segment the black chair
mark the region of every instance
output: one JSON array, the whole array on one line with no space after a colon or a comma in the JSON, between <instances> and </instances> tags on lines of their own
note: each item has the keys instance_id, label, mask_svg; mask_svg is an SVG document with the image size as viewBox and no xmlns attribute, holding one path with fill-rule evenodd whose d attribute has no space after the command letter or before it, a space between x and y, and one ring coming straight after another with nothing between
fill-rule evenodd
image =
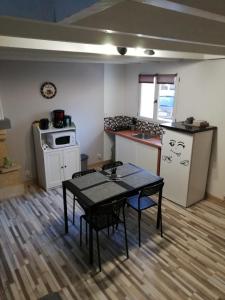
<instances>
[{"instance_id":1,"label":"black chair","mask_svg":"<svg viewBox=\"0 0 225 300\"><path fill-rule=\"evenodd\" d=\"M123 162L119 161L116 161L111 163L105 164L102 166L102 170L105 170L118 167L119 166L123 165Z\"/></svg>"},{"instance_id":2,"label":"black chair","mask_svg":"<svg viewBox=\"0 0 225 300\"><path fill-rule=\"evenodd\" d=\"M161 236L163 236L162 225L161 201L162 199L162 191L164 184L165 183L161 182L157 184L155 184L155 185L143 188L139 193L139 194L129 197L127 200L128 207L130 207L134 209L138 212L138 222L139 242L139 248L141 245L141 232L140 228L141 214L143 210L159 205L159 215L157 221L157 228L159 224L160 221L161 232ZM158 203L153 200L150 196L155 194L158 193Z\"/></svg>"},{"instance_id":3,"label":"black chair","mask_svg":"<svg viewBox=\"0 0 225 300\"><path fill-rule=\"evenodd\" d=\"M126 199L124 198L119 200L115 200L109 203L103 204L98 206L93 210L92 215L91 221L90 223L90 218L88 214L80 216L80 246L82 246L82 221L83 219L90 225L96 232L97 249L98 255L99 270L101 271L101 260L100 256L99 237L98 232L102 230L110 227L110 226L118 228L118 225L122 223L124 227L125 241L126 254L127 258L129 258L126 228L126 222L124 209L126 201ZM121 210L122 212L122 218L120 218Z\"/></svg>"},{"instance_id":4,"label":"black chair","mask_svg":"<svg viewBox=\"0 0 225 300\"><path fill-rule=\"evenodd\" d=\"M72 175L72 179L77 178L78 178L87 174L93 173L97 171L94 169L90 169L86 170L77 172ZM73 200L73 224L75 224L75 203L77 199L74 195Z\"/></svg>"}]
</instances>

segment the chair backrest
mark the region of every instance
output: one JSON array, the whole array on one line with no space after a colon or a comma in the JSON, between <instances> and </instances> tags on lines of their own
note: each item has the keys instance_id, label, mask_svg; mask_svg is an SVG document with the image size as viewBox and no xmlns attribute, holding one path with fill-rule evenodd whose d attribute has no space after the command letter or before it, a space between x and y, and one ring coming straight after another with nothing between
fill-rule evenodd
<instances>
[{"instance_id":1,"label":"chair backrest","mask_svg":"<svg viewBox=\"0 0 225 300\"><path fill-rule=\"evenodd\" d=\"M115 215L119 217L121 209L125 209L124 208L126 202L126 198L122 198L122 199L115 200L111 202L99 205L100 206L96 206L96 207L93 211L93 215L97 217L109 216L115 216Z\"/></svg>"},{"instance_id":2,"label":"chair backrest","mask_svg":"<svg viewBox=\"0 0 225 300\"><path fill-rule=\"evenodd\" d=\"M111 163L105 164L102 166L102 170L105 170L118 167L119 166L123 165L123 162L119 161L116 161Z\"/></svg>"},{"instance_id":3,"label":"chair backrest","mask_svg":"<svg viewBox=\"0 0 225 300\"><path fill-rule=\"evenodd\" d=\"M90 169L86 170L77 172L72 175L72 179L80 177L85 175L88 174L96 172L96 170L94 169Z\"/></svg>"},{"instance_id":4,"label":"chair backrest","mask_svg":"<svg viewBox=\"0 0 225 300\"><path fill-rule=\"evenodd\" d=\"M160 182L156 184L151 186L148 186L142 189L140 193L140 197L139 195L140 198L144 196L150 196L160 192L160 190L161 192L164 185L164 182Z\"/></svg>"},{"instance_id":5,"label":"chair backrest","mask_svg":"<svg viewBox=\"0 0 225 300\"><path fill-rule=\"evenodd\" d=\"M95 207L96 208L92 210L92 221L95 227L103 229L109 227L109 226L118 224L119 221L120 223L120 214L122 209L123 219L123 221L125 217L124 209L126 201L126 197L121 199L112 201L112 202L100 205Z\"/></svg>"}]
</instances>

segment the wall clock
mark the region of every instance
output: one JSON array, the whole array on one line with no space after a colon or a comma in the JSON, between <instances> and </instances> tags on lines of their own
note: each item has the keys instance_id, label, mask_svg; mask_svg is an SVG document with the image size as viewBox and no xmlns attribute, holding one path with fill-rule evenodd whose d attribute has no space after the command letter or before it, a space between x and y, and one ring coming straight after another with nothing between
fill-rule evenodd
<instances>
[{"instance_id":1,"label":"wall clock","mask_svg":"<svg viewBox=\"0 0 225 300\"><path fill-rule=\"evenodd\" d=\"M51 82L44 82L41 86L41 90L40 88L41 93L44 98L50 99L54 97L55 97L56 93L57 93L57 89L55 85Z\"/></svg>"}]
</instances>

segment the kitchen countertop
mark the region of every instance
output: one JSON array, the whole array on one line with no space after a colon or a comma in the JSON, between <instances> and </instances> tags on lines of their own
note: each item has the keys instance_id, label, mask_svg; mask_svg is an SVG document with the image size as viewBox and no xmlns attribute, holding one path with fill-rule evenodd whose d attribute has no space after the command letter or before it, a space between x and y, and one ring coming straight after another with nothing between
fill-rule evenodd
<instances>
[{"instance_id":1,"label":"kitchen countertop","mask_svg":"<svg viewBox=\"0 0 225 300\"><path fill-rule=\"evenodd\" d=\"M152 138L147 140L134 137L133 135L139 133L140 133L140 131L126 130L118 131L114 131L107 129L105 129L105 132L111 134L120 136L134 141L137 142L153 147L160 149L161 149L162 144L161 143L160 137L158 136Z\"/></svg>"},{"instance_id":2,"label":"kitchen countertop","mask_svg":"<svg viewBox=\"0 0 225 300\"><path fill-rule=\"evenodd\" d=\"M168 123L160 124L161 127L172 130L177 131L183 132L191 134L193 134L210 130L215 130L218 128L214 126L210 126L203 128L205 127L195 127L188 125L186 125L182 122L175 122L173 123Z\"/></svg>"}]
</instances>

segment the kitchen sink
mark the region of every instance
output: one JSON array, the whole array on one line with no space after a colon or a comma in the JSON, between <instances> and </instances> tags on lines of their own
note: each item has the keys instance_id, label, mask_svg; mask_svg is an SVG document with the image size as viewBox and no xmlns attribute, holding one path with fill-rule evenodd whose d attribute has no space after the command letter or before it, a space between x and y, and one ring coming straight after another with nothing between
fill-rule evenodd
<instances>
[{"instance_id":1,"label":"kitchen sink","mask_svg":"<svg viewBox=\"0 0 225 300\"><path fill-rule=\"evenodd\" d=\"M147 140L152 138L154 136L149 133L139 133L137 134L133 134L132 136L136 138L143 139Z\"/></svg>"}]
</instances>

